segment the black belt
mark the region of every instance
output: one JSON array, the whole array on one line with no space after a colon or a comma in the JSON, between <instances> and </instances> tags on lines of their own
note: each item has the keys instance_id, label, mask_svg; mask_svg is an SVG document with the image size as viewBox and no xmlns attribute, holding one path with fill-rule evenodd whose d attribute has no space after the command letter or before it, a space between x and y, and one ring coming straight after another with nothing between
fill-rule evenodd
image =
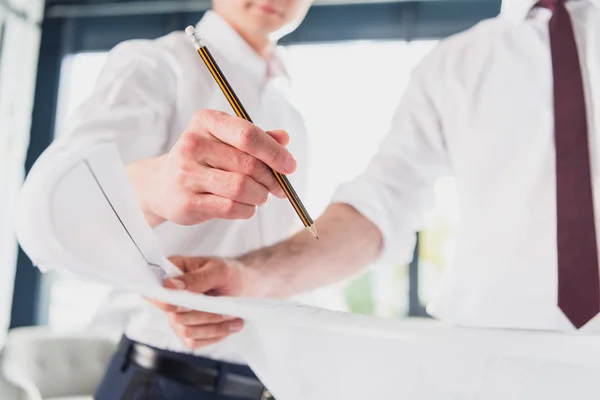
<instances>
[{"instance_id":1,"label":"black belt","mask_svg":"<svg viewBox=\"0 0 600 400\"><path fill-rule=\"evenodd\" d=\"M146 370L151 371L162 377L178 382L185 385L209 392L217 392L220 378L224 380L221 385L219 394L244 400L275 400L257 378L229 372L223 374L219 369L198 365L161 354L160 350L132 341L124 337L119 346L119 352L123 352L126 363L132 363Z\"/></svg>"}]
</instances>

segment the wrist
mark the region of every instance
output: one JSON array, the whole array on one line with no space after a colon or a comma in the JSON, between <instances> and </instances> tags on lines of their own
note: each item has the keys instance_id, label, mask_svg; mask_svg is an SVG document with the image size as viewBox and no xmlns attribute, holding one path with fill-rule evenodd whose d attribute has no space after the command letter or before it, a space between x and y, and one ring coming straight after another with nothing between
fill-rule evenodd
<instances>
[{"instance_id":1,"label":"wrist","mask_svg":"<svg viewBox=\"0 0 600 400\"><path fill-rule=\"evenodd\" d=\"M155 158L145 159L134 161L126 166L126 171L141 209L148 224L152 227L158 226L167 220L161 216L155 211L154 202L156 198L153 188L155 187L157 174L161 160L160 156Z\"/></svg>"}]
</instances>

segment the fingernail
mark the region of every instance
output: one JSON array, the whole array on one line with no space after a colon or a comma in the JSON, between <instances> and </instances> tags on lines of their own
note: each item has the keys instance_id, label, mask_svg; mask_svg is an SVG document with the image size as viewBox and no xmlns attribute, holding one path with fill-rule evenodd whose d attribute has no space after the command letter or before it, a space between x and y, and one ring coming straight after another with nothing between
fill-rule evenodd
<instances>
[{"instance_id":1,"label":"fingernail","mask_svg":"<svg viewBox=\"0 0 600 400\"><path fill-rule=\"evenodd\" d=\"M242 330L243 326L243 321L239 320L235 320L229 324L229 331L232 332L238 332Z\"/></svg>"},{"instance_id":2,"label":"fingernail","mask_svg":"<svg viewBox=\"0 0 600 400\"><path fill-rule=\"evenodd\" d=\"M186 287L186 283L183 281L179 279L172 279L168 282L171 282L174 287L178 289L185 289Z\"/></svg>"},{"instance_id":3,"label":"fingernail","mask_svg":"<svg viewBox=\"0 0 600 400\"><path fill-rule=\"evenodd\" d=\"M297 162L296 161L293 157L291 157L286 160L286 170L288 173L291 172L295 171Z\"/></svg>"},{"instance_id":4,"label":"fingernail","mask_svg":"<svg viewBox=\"0 0 600 400\"><path fill-rule=\"evenodd\" d=\"M265 204L271 203L270 202L272 198L272 196L270 192L268 195L267 202L266 200Z\"/></svg>"},{"instance_id":5,"label":"fingernail","mask_svg":"<svg viewBox=\"0 0 600 400\"><path fill-rule=\"evenodd\" d=\"M193 310L188 308L183 307L178 307L177 312L190 312Z\"/></svg>"}]
</instances>

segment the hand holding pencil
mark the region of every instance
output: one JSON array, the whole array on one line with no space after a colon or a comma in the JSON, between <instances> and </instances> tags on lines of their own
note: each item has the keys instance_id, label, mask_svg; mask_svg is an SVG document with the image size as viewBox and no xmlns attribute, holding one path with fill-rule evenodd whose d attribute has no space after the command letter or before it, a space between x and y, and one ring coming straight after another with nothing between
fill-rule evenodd
<instances>
[{"instance_id":1,"label":"hand holding pencil","mask_svg":"<svg viewBox=\"0 0 600 400\"><path fill-rule=\"evenodd\" d=\"M238 117L250 122L253 122L248 114L206 46L198 34L192 26L186 27L186 33L190 38L195 46L199 54L234 111ZM316 228L312 219L305 208L298 195L285 175L275 169L271 168L272 173L287 197L299 217L306 228L318 239L318 234Z\"/></svg>"},{"instance_id":2,"label":"hand holding pencil","mask_svg":"<svg viewBox=\"0 0 600 400\"><path fill-rule=\"evenodd\" d=\"M155 226L167 220L182 225L194 225L214 218L225 219L249 219L256 213L256 207L265 204L271 194L281 198L287 197L270 169L274 169L283 173L292 173L296 168L296 161L285 147L289 141L288 135L283 131L264 132L251 123L223 112L211 110L200 110L191 119L187 127L169 153L154 158L137 160L127 166L127 171L149 225Z\"/></svg>"}]
</instances>

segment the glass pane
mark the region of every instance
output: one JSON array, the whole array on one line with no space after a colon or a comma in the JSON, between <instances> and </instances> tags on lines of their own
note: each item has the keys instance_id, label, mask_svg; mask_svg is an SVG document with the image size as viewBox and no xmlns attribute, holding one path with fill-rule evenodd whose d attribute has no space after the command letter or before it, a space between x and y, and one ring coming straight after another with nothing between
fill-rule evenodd
<instances>
[{"instance_id":1,"label":"glass pane","mask_svg":"<svg viewBox=\"0 0 600 400\"><path fill-rule=\"evenodd\" d=\"M411 70L435 45L437 41L417 41L409 43L402 41L358 41L350 42L289 46L286 50L286 59L296 100L306 121L310 141L309 178L309 197L306 203L312 213L319 214L327 204L337 184L351 179L365 169L370 159L377 150L381 140L388 131L393 113L408 82Z\"/></svg>"},{"instance_id":2,"label":"glass pane","mask_svg":"<svg viewBox=\"0 0 600 400\"><path fill-rule=\"evenodd\" d=\"M309 195L306 202L311 212L316 216L324 210L338 184L351 179L364 170L390 126L392 115L410 78L410 72L436 45L438 41L416 41L408 43L403 41L358 41L354 42L289 46L286 50L286 57L297 103L306 120L310 142L309 177ZM408 315L408 266L399 264L395 265L378 265L347 281L324 290L322 305L334 308L346 308L355 312L391 317ZM437 207L428 218L431 222L424 234L425 261L422 265L420 285L423 301L435 289L438 277L446 259L441 257L450 245L452 227L442 235L444 217L454 218L454 210L445 203L453 201L448 195L450 182L446 180L436 184Z\"/></svg>"}]
</instances>

